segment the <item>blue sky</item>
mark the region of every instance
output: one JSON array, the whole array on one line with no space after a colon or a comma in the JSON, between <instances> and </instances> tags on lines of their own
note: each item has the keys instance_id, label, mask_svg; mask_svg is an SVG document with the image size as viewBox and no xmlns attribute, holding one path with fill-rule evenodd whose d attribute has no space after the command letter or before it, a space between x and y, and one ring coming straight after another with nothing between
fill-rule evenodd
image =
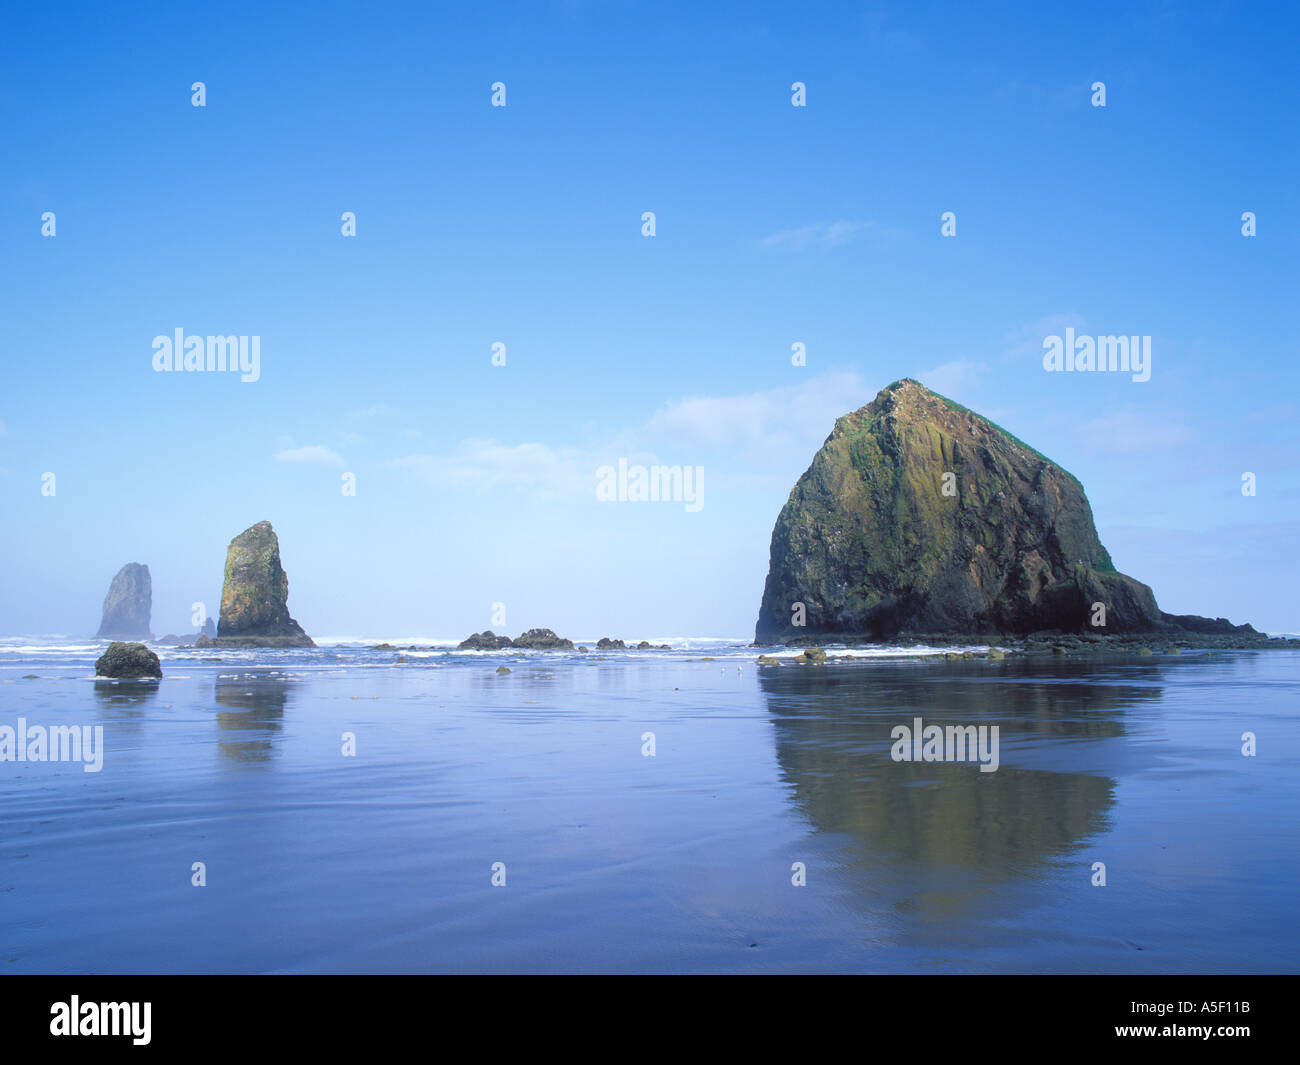
<instances>
[{"instance_id":1,"label":"blue sky","mask_svg":"<svg viewBox=\"0 0 1300 1065\"><path fill-rule=\"evenodd\" d=\"M1222 615L1274 630L1298 630L1295 328L1298 203L1293 10L1232 4L998 5L675 5L573 2L477 5L138 5L117 12L78 3L11 12L0 50L0 543L0 633L93 633L109 578L128 560L151 565L155 632L188 631L192 601L216 610L227 542L258 519L274 523L291 583L290 610L311 634L460 636L490 626L493 603L506 603L507 633L542 624L576 637L752 634L776 514L835 420L909 375L992 418L1081 478L1115 564L1153 587L1164 610ZM1151 335L1152 379L1044 372L1042 339L1070 326L1079 333ZM618 461L705 467L704 507L597 502L595 470ZM261 337L261 377L152 371L153 337L174 331ZM792 82L807 84L807 107L791 107ZM356 212L357 236L341 236L341 212ZM942 212L956 212L957 236L940 236ZM1242 212L1255 212L1259 234L1242 237ZM206 107L191 106L192 82L206 83ZM1106 107L1091 106L1093 82L1106 82ZM1244 471L1257 475L1258 495L1241 495ZM792 343L806 344L807 366L791 365ZM656 213L656 236L641 236L644 211ZM491 84L501 81L507 106L491 107ZM45 211L56 213L56 236L40 234Z\"/></svg>"}]
</instances>

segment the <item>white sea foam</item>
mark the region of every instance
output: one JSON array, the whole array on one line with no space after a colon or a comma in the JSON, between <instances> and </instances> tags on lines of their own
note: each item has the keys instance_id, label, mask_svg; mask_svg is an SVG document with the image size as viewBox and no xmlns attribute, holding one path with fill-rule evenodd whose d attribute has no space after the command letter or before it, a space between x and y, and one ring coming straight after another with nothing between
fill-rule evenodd
<instances>
[{"instance_id":1,"label":"white sea foam","mask_svg":"<svg viewBox=\"0 0 1300 1065\"><path fill-rule=\"evenodd\" d=\"M336 647L368 649L377 645L386 643L398 649L403 649L408 646L454 648L462 639L422 636L394 636L380 637L328 636L312 637L319 647Z\"/></svg>"}]
</instances>

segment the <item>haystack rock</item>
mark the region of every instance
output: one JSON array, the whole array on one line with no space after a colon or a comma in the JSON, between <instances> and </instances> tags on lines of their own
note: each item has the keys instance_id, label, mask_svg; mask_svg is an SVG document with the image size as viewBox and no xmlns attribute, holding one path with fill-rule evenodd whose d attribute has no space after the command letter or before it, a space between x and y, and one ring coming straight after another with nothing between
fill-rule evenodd
<instances>
[{"instance_id":1,"label":"haystack rock","mask_svg":"<svg viewBox=\"0 0 1300 1065\"><path fill-rule=\"evenodd\" d=\"M838 636L882 641L902 634L1016 634L1048 630L1105 634L1192 630L1194 622L1238 628L1225 623L1162 614L1149 587L1117 571L1098 537L1083 486L1065 470L986 419L909 379L884 388L870 404L841 418L782 509L772 533L769 570L756 629L757 643L781 642L795 637Z\"/></svg>"},{"instance_id":2,"label":"haystack rock","mask_svg":"<svg viewBox=\"0 0 1300 1065\"><path fill-rule=\"evenodd\" d=\"M122 567L113 579L104 601L101 624L96 638L153 639L150 631L151 615L151 577L148 565L129 563Z\"/></svg>"},{"instance_id":3,"label":"haystack rock","mask_svg":"<svg viewBox=\"0 0 1300 1065\"><path fill-rule=\"evenodd\" d=\"M235 537L228 548L216 643L228 646L286 646L315 647L314 643L288 612L288 578L281 564L278 540L269 522L262 521Z\"/></svg>"}]
</instances>

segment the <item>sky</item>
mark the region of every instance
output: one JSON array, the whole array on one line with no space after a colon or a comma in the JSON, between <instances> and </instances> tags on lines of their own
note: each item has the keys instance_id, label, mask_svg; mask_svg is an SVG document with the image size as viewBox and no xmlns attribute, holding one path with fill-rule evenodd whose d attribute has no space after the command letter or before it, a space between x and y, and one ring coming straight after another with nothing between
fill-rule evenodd
<instances>
[{"instance_id":1,"label":"sky","mask_svg":"<svg viewBox=\"0 0 1300 1065\"><path fill-rule=\"evenodd\" d=\"M312 636L442 636L547 626L573 638L753 635L776 515L836 420L900 377L913 377L993 420L1080 478L1116 567L1151 585L1163 610L1225 617L1270 631L1299 630L1295 299L1299 219L1294 8L1227 3L1015 4L568 3L40 6L8 11L0 62L0 635L94 633L110 578L127 561L151 566L154 632L190 632L194 602L216 615L228 541L261 519L278 531L293 615ZM1151 336L1151 375L1046 371L1044 338L1075 334ZM259 337L258 376L154 370L154 337L184 334ZM599 500L597 470L619 463L703 468L701 504Z\"/></svg>"}]
</instances>

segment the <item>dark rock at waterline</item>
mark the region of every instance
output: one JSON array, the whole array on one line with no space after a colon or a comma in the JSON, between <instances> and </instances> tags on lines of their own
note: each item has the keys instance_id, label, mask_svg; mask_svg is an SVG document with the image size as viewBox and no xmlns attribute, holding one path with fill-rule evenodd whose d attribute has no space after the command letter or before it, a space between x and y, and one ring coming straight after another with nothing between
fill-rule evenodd
<instances>
[{"instance_id":1,"label":"dark rock at waterline","mask_svg":"<svg viewBox=\"0 0 1300 1065\"><path fill-rule=\"evenodd\" d=\"M1254 637L1263 637L1260 633L1249 624L1235 625L1223 618L1212 619L1195 615L1173 615L1161 611L1161 618L1168 624L1185 631L1208 635Z\"/></svg>"},{"instance_id":2,"label":"dark rock at waterline","mask_svg":"<svg viewBox=\"0 0 1300 1065\"><path fill-rule=\"evenodd\" d=\"M1051 654L1057 645L1071 654L1098 656L1150 654L1153 635L1167 641L1171 639L1183 650L1262 650L1277 649L1300 650L1300 639L1270 636L1247 626L1234 626L1234 631L1226 634L1204 634L1186 630L1167 630L1157 633L1130 633L1101 635L1094 633L1065 633L1057 630L1017 634L985 633L974 635L943 633L901 633L884 642L889 646L899 648L965 646L973 642L998 644L1007 652L1017 654ZM786 647L802 647L835 643L848 647L879 646L882 642L856 633L831 637L823 636L798 636L783 641Z\"/></svg>"},{"instance_id":3,"label":"dark rock at waterline","mask_svg":"<svg viewBox=\"0 0 1300 1065\"><path fill-rule=\"evenodd\" d=\"M210 616L205 619L203 627L196 633L185 635L169 634L151 641L157 645L162 646L196 646L199 639L206 637L210 640L216 637L217 632L214 620Z\"/></svg>"},{"instance_id":4,"label":"dark rock at waterline","mask_svg":"<svg viewBox=\"0 0 1300 1065\"><path fill-rule=\"evenodd\" d=\"M491 630L486 630L481 633L475 633L460 643L456 649L461 650L475 650L488 651L506 649L512 646L511 638L504 636L498 636Z\"/></svg>"},{"instance_id":5,"label":"dark rock at waterline","mask_svg":"<svg viewBox=\"0 0 1300 1065\"><path fill-rule=\"evenodd\" d=\"M614 639L606 637L602 637L596 644L598 650L623 650L627 647L622 639Z\"/></svg>"},{"instance_id":6,"label":"dark rock at waterline","mask_svg":"<svg viewBox=\"0 0 1300 1065\"><path fill-rule=\"evenodd\" d=\"M96 638L151 639L151 576L147 564L129 563L121 568L113 579L103 603L102 618Z\"/></svg>"},{"instance_id":7,"label":"dark rock at waterline","mask_svg":"<svg viewBox=\"0 0 1300 1065\"><path fill-rule=\"evenodd\" d=\"M117 679L159 679L163 676L159 657L142 643L128 642L112 642L102 656L95 663L96 676Z\"/></svg>"},{"instance_id":8,"label":"dark rock at waterline","mask_svg":"<svg viewBox=\"0 0 1300 1065\"><path fill-rule=\"evenodd\" d=\"M216 645L235 647L315 647L314 643L290 615L287 607L288 578L281 564L278 539L269 521L262 521L235 537L228 548Z\"/></svg>"},{"instance_id":9,"label":"dark rock at waterline","mask_svg":"<svg viewBox=\"0 0 1300 1065\"><path fill-rule=\"evenodd\" d=\"M230 637L220 636L212 640L202 635L194 644L195 648L206 647L234 648L239 649L278 648L285 649L310 647L315 648L316 644L304 635L300 636L260 636Z\"/></svg>"},{"instance_id":10,"label":"dark rock at waterline","mask_svg":"<svg viewBox=\"0 0 1300 1065\"><path fill-rule=\"evenodd\" d=\"M1047 630L1071 633L1200 633L1245 638L1255 630L1208 619L1162 613L1149 586L1118 572L1098 537L1084 489L1073 476L993 423L909 379L883 389L870 404L841 418L792 491L773 528L768 574L755 633L755 644L850 638L889 641L906 634L1026 634ZM1098 604L1104 607L1104 625L1096 625Z\"/></svg>"},{"instance_id":11,"label":"dark rock at waterline","mask_svg":"<svg viewBox=\"0 0 1300 1065\"><path fill-rule=\"evenodd\" d=\"M571 640L559 637L551 630L546 628L529 629L511 643L514 648L544 650L571 650L575 648Z\"/></svg>"}]
</instances>

